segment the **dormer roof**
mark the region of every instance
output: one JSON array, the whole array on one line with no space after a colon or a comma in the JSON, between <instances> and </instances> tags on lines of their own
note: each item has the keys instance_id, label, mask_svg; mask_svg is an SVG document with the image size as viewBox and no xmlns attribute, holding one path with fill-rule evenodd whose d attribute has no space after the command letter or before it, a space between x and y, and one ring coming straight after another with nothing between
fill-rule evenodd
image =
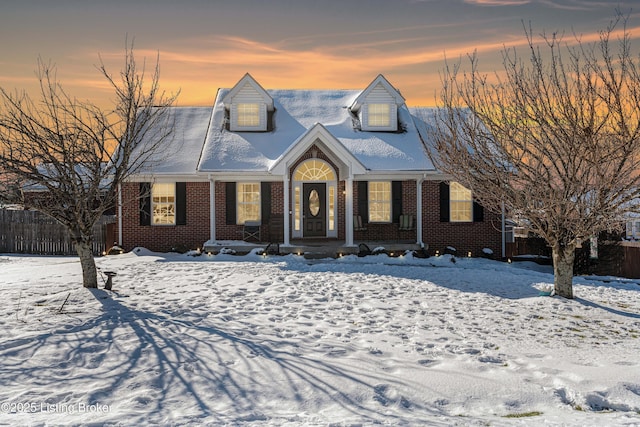
<instances>
[{"instance_id":1,"label":"dormer roof","mask_svg":"<svg viewBox=\"0 0 640 427\"><path fill-rule=\"evenodd\" d=\"M273 130L266 132L236 132L226 129L223 101L229 94L230 89L221 89L218 93L198 168L200 173L257 172L270 173L281 172L280 168L293 158L288 154L291 150L298 154L319 138L328 153L333 153L345 163L351 164L353 168L361 167L369 171L389 171L393 172L433 170L433 165L427 155L408 108L403 104L397 110L399 121L406 125L402 132L363 132L354 127L354 118L349 109L361 92L357 90L268 90L277 111ZM343 147L351 154L343 153Z\"/></svg>"},{"instance_id":2,"label":"dormer roof","mask_svg":"<svg viewBox=\"0 0 640 427\"><path fill-rule=\"evenodd\" d=\"M382 74L379 74L360 94L354 101L350 107L350 110L354 112L358 112L371 93L378 88L382 88L391 96L398 107L405 104L405 100L398 90L394 88Z\"/></svg>"},{"instance_id":3,"label":"dormer roof","mask_svg":"<svg viewBox=\"0 0 640 427\"><path fill-rule=\"evenodd\" d=\"M223 100L223 103L226 109L229 109L232 104L237 102L236 97L242 93L251 93L252 97L258 96L262 99L267 108L267 111L273 111L274 107L273 99L263 87L247 72L226 95Z\"/></svg>"}]
</instances>

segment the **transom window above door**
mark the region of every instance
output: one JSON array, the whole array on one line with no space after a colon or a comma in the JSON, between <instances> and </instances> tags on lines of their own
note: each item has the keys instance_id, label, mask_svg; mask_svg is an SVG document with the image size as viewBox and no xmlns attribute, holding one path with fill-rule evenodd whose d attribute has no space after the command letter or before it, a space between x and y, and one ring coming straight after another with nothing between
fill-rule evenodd
<instances>
[{"instance_id":1,"label":"transom window above door","mask_svg":"<svg viewBox=\"0 0 640 427\"><path fill-rule=\"evenodd\" d=\"M311 159L303 162L297 169L293 177L294 181L332 181L336 180L335 172L333 170L326 162L318 159Z\"/></svg>"}]
</instances>

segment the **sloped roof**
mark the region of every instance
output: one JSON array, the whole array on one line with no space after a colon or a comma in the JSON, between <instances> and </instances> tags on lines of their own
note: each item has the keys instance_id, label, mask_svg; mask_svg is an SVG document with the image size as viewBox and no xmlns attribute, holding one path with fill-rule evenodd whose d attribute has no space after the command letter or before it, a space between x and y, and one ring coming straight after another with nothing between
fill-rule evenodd
<instances>
[{"instance_id":1,"label":"sloped roof","mask_svg":"<svg viewBox=\"0 0 640 427\"><path fill-rule=\"evenodd\" d=\"M175 175L184 175L195 174L211 116L211 107L171 107L168 123L174 126L172 135L165 141L162 149L157 150L145 164L139 173ZM132 158L136 158L134 152ZM141 146L145 146L144 142Z\"/></svg>"},{"instance_id":2,"label":"sloped roof","mask_svg":"<svg viewBox=\"0 0 640 427\"><path fill-rule=\"evenodd\" d=\"M380 73L374 80L366 89L362 91L354 101L350 107L354 111L358 111L361 107L362 104L369 94L375 88L380 85L394 98L396 105L400 106L404 104L405 100L398 90L392 86L388 80Z\"/></svg>"},{"instance_id":3,"label":"sloped roof","mask_svg":"<svg viewBox=\"0 0 640 427\"><path fill-rule=\"evenodd\" d=\"M87 188L93 185L95 179L100 178L99 186L100 190L107 189L112 182L112 176L105 176L105 171L108 166L106 162L94 165L79 163L73 165L63 162L57 164L49 163L41 163L36 166L37 174L43 179L38 182L31 180L24 183L21 188L24 192L33 192L48 191L49 187L41 182L45 179L52 188L59 188L61 183L65 182Z\"/></svg>"},{"instance_id":4,"label":"sloped roof","mask_svg":"<svg viewBox=\"0 0 640 427\"><path fill-rule=\"evenodd\" d=\"M225 129L225 113L223 101L231 89L221 89L217 95L198 170L202 172L235 171L267 171L300 137L317 123L321 124L370 171L418 171L434 169L427 155L412 117L405 103L398 108L400 132L370 132L358 130L354 123L355 117L349 108L363 91L355 90L267 90L274 101L274 130L269 132L231 132Z\"/></svg>"},{"instance_id":5,"label":"sloped roof","mask_svg":"<svg viewBox=\"0 0 640 427\"><path fill-rule=\"evenodd\" d=\"M247 72L243 77L234 87L230 89L222 100L225 105L229 104L232 100L238 93L241 90L247 85L253 88L259 95L263 97L269 111L273 111L273 101L270 96L254 78Z\"/></svg>"}]
</instances>

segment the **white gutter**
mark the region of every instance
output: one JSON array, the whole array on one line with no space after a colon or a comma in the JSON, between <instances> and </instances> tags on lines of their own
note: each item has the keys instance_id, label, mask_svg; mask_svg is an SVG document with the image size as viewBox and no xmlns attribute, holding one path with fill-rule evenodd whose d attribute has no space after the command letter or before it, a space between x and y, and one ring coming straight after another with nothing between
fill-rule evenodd
<instances>
[{"instance_id":1,"label":"white gutter","mask_svg":"<svg viewBox=\"0 0 640 427\"><path fill-rule=\"evenodd\" d=\"M504 200L501 205L501 244L502 258L504 259L506 256L506 222L505 215L506 217L505 208Z\"/></svg>"},{"instance_id":2,"label":"white gutter","mask_svg":"<svg viewBox=\"0 0 640 427\"><path fill-rule=\"evenodd\" d=\"M118 209L118 246L122 247L123 242L122 221L122 193L121 184L118 184L118 197L117 201Z\"/></svg>"}]
</instances>

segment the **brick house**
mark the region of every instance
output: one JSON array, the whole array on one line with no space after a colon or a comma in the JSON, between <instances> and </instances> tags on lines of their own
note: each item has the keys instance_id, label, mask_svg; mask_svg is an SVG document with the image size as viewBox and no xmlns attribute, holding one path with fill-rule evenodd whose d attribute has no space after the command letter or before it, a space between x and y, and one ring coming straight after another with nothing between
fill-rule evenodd
<instances>
[{"instance_id":1,"label":"brick house","mask_svg":"<svg viewBox=\"0 0 640 427\"><path fill-rule=\"evenodd\" d=\"M431 253L452 246L460 253L475 255L489 247L498 257L502 250L501 216L485 210L473 200L471 192L437 171L427 155L428 125L416 109L409 109L400 93L381 74L362 90L266 90L247 73L233 88L218 91L213 107L175 107L171 111L175 131L172 140L157 158L149 163L145 171L122 185L118 217L118 243L126 249L141 246L160 252L176 247L189 248L231 245L247 238L247 230L252 227L251 239L262 242L279 242L284 249L307 243L339 242L345 248L355 248L361 242L403 242L428 247Z\"/></svg>"}]
</instances>

